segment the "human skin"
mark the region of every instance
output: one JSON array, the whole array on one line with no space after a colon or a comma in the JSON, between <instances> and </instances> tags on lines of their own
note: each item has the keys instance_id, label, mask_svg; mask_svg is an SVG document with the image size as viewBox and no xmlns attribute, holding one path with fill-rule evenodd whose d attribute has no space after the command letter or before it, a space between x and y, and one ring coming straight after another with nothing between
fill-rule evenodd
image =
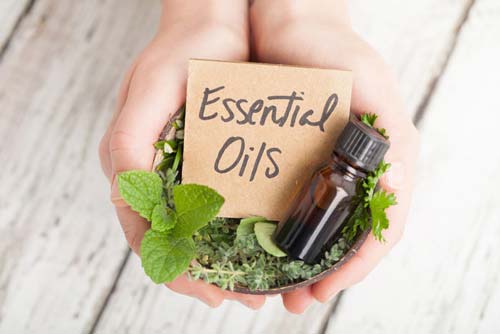
<instances>
[{"instance_id":1,"label":"human skin","mask_svg":"<svg viewBox=\"0 0 500 334\"><path fill-rule=\"evenodd\" d=\"M354 77L352 108L354 112L375 112L380 116L377 125L386 128L391 137L392 145L385 159L394 165L381 182L385 189L397 193L398 205L387 210L392 227L384 233L387 243L380 243L371 236L355 256L338 271L312 286L282 295L284 305L292 313L302 313L315 299L323 303L342 290L362 280L401 237L408 209L413 181L414 164L418 145L418 134L406 113L393 75L380 57L358 36L352 31L345 1L335 0L256 0L248 13L248 2L241 0L206 0L201 9L198 2L164 0L159 30L152 41L134 62L124 79L119 93L116 110L101 142L99 150L102 168L111 184L111 197L127 241L134 252L138 254L142 238L149 225L126 205L119 195L116 182L116 173L136 169L150 170L155 153L153 146L168 119L185 102L188 58L202 58L224 60L248 60L251 46L252 60L267 62L352 70ZM240 294L225 291L201 281L189 281L185 275L166 285L174 291L198 298L213 307L220 305L224 299L234 299L254 309L262 307L266 297ZM249 38L249 22L253 34Z\"/></svg>"},{"instance_id":2,"label":"human skin","mask_svg":"<svg viewBox=\"0 0 500 334\"><path fill-rule=\"evenodd\" d=\"M99 151L102 169L111 183L111 198L128 244L135 253L139 254L141 241L145 232L149 227L149 223L137 215L119 196L116 174L127 170L151 170L155 152L153 146L170 116L185 103L188 59L193 58L202 58L238 61L248 60L249 51L248 14L248 5L246 0L205 0L201 8L199 2L178 0L164 0L159 29L151 42L132 64L124 79L119 92L116 109L109 126L100 143ZM190 281L183 275L166 286L174 291L195 297L213 307L220 305L224 299L235 299L252 308L259 308L264 302L266 297L240 294L225 291L201 281Z\"/></svg>"},{"instance_id":3,"label":"human skin","mask_svg":"<svg viewBox=\"0 0 500 334\"><path fill-rule=\"evenodd\" d=\"M349 70L353 72L353 85L351 111L355 113L372 112L378 114L377 127L385 128L390 136L391 146L384 159L393 166L381 180L381 187L390 192L394 192L397 198L398 204L388 209L387 214L390 221L390 228L384 232L385 243L378 241L371 235L353 257L338 270L316 284L282 295L284 305L292 313L302 313L314 300L325 302L331 299L339 292L363 280L369 273L402 237L410 202L414 179L415 164L419 146L419 138L418 133L405 109L395 77L383 60L368 44L353 31L348 13L346 0L272 0L256 0L251 7L250 14L252 57L260 62L288 64L326 68Z\"/></svg>"}]
</instances>

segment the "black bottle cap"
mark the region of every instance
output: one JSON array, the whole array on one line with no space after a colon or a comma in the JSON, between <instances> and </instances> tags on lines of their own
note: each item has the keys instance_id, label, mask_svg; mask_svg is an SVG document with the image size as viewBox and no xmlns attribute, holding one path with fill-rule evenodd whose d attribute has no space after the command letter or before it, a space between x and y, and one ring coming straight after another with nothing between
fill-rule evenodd
<instances>
[{"instance_id":1,"label":"black bottle cap","mask_svg":"<svg viewBox=\"0 0 500 334\"><path fill-rule=\"evenodd\" d=\"M376 130L360 121L356 116L351 115L350 120L338 138L335 147L333 151L345 159L351 164L370 172L376 169L376 168L382 160L390 145L389 141Z\"/></svg>"}]
</instances>

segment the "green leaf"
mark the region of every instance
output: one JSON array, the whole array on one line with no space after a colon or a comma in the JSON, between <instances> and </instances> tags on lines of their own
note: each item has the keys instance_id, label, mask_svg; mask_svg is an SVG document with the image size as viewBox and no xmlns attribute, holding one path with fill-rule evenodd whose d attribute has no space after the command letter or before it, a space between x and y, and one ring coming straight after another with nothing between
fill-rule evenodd
<instances>
[{"instance_id":1,"label":"green leaf","mask_svg":"<svg viewBox=\"0 0 500 334\"><path fill-rule=\"evenodd\" d=\"M181 161L182 157L182 152L181 150L177 150L172 166L172 169L175 171L177 171Z\"/></svg>"},{"instance_id":2,"label":"green leaf","mask_svg":"<svg viewBox=\"0 0 500 334\"><path fill-rule=\"evenodd\" d=\"M173 195L178 222L174 229L174 234L186 237L191 235L210 221L217 215L224 202L224 198L214 190L206 186L193 184L187 184L183 185L178 185L173 188Z\"/></svg>"},{"instance_id":3,"label":"green leaf","mask_svg":"<svg viewBox=\"0 0 500 334\"><path fill-rule=\"evenodd\" d=\"M287 255L273 242L272 237L273 234L276 229L277 225L273 223L265 222L257 222L254 227L254 231L258 242L261 247L268 253L274 256L279 257L283 257Z\"/></svg>"},{"instance_id":4,"label":"green leaf","mask_svg":"<svg viewBox=\"0 0 500 334\"><path fill-rule=\"evenodd\" d=\"M374 127L375 122L378 117L376 114L372 113L368 113L361 115L360 118L362 122L371 127Z\"/></svg>"},{"instance_id":5,"label":"green leaf","mask_svg":"<svg viewBox=\"0 0 500 334\"><path fill-rule=\"evenodd\" d=\"M384 138L389 139L388 135L386 134L386 130L383 128L375 128L374 126L375 123L378 117L376 114L372 113L368 113L360 116L360 118L362 122L370 127L374 128L381 134Z\"/></svg>"},{"instance_id":6,"label":"green leaf","mask_svg":"<svg viewBox=\"0 0 500 334\"><path fill-rule=\"evenodd\" d=\"M250 234L254 232L254 224L257 222L261 222L266 221L266 218L258 216L252 216L254 217L250 217L242 219L241 220L238 226L236 233L237 238L245 236Z\"/></svg>"},{"instance_id":7,"label":"green leaf","mask_svg":"<svg viewBox=\"0 0 500 334\"><path fill-rule=\"evenodd\" d=\"M354 240L357 235L359 231L364 231L370 227L370 217L369 212L365 206L362 200L356 207L342 231L346 239L350 242Z\"/></svg>"},{"instance_id":8,"label":"green leaf","mask_svg":"<svg viewBox=\"0 0 500 334\"><path fill-rule=\"evenodd\" d=\"M156 205L160 203L162 199L162 180L156 173L139 170L129 171L118 174L118 187L121 196L132 209L148 220L151 221L152 212Z\"/></svg>"},{"instance_id":9,"label":"green leaf","mask_svg":"<svg viewBox=\"0 0 500 334\"><path fill-rule=\"evenodd\" d=\"M196 254L194 241L190 238L181 238L175 237L171 234L154 231L150 229L145 234L141 244L141 261L146 274L157 284L164 283L172 281L181 274L186 271L190 263Z\"/></svg>"},{"instance_id":10,"label":"green leaf","mask_svg":"<svg viewBox=\"0 0 500 334\"><path fill-rule=\"evenodd\" d=\"M171 229L175 226L177 219L175 211L171 209L166 207L165 203L161 203L156 205L152 213L152 223L151 228L156 231L160 232L164 232Z\"/></svg>"},{"instance_id":11,"label":"green leaf","mask_svg":"<svg viewBox=\"0 0 500 334\"><path fill-rule=\"evenodd\" d=\"M389 207L396 204L396 199L394 194L387 194L384 190L380 190L374 193L369 205L372 219L372 225L373 233L376 239L380 241L384 241L385 240L382 234L382 230L389 228L389 221L386 214L385 210Z\"/></svg>"},{"instance_id":12,"label":"green leaf","mask_svg":"<svg viewBox=\"0 0 500 334\"><path fill-rule=\"evenodd\" d=\"M376 239L380 241L384 241L382 231L389 227L389 221L385 213L385 209L390 206L396 204L396 199L394 194L388 194L384 192L375 192L379 180L385 172L392 166L382 160L375 170L367 175L361 182L358 188L356 197L359 202L342 231L345 238L350 242L354 240L358 233L372 227L372 232ZM361 116L361 120L367 125L372 126L377 118L376 114L366 114ZM385 135L384 129L376 129L383 135Z\"/></svg>"}]
</instances>

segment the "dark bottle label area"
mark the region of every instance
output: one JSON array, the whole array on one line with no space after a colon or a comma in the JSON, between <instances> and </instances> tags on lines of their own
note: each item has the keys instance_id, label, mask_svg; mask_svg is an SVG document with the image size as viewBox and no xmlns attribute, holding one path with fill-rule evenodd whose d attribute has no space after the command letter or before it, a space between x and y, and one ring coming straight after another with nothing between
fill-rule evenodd
<instances>
[{"instance_id":1,"label":"dark bottle label area","mask_svg":"<svg viewBox=\"0 0 500 334\"><path fill-rule=\"evenodd\" d=\"M274 241L290 256L310 264L318 262L326 249L341 237L343 226L351 214L353 206L353 200L356 190L356 182L351 178L346 178L329 168L323 168L313 179L311 183L307 183L299 193L291 207L291 212L287 213L287 218L280 223L274 236Z\"/></svg>"}]
</instances>

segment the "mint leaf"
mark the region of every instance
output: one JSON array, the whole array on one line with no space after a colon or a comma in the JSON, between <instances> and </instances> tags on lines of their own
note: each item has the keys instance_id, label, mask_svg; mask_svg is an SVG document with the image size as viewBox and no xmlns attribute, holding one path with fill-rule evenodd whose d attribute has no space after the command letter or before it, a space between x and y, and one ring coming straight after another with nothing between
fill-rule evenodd
<instances>
[{"instance_id":1,"label":"mint leaf","mask_svg":"<svg viewBox=\"0 0 500 334\"><path fill-rule=\"evenodd\" d=\"M266 218L258 216L252 216L254 217L250 217L242 219L241 220L237 228L236 234L237 238L249 235L254 232L254 226L256 222L262 222L266 221Z\"/></svg>"},{"instance_id":2,"label":"mint leaf","mask_svg":"<svg viewBox=\"0 0 500 334\"><path fill-rule=\"evenodd\" d=\"M187 237L192 235L197 230L204 226L216 216L224 202L224 198L214 190L206 186L193 184L187 184L183 185L178 185L173 188L173 195L178 221L174 229L174 233L179 236Z\"/></svg>"},{"instance_id":3,"label":"mint leaf","mask_svg":"<svg viewBox=\"0 0 500 334\"><path fill-rule=\"evenodd\" d=\"M383 190L379 190L374 193L371 199L369 204L372 220L372 225L373 233L376 239L380 241L385 241L385 240L382 234L382 230L389 228L389 221L386 214L385 210L389 207L396 204L396 198L394 194L389 194Z\"/></svg>"},{"instance_id":4,"label":"mint leaf","mask_svg":"<svg viewBox=\"0 0 500 334\"><path fill-rule=\"evenodd\" d=\"M147 275L157 284L164 283L172 281L181 274L186 271L191 261L196 256L194 241L190 238L180 238L176 237L171 234L158 232L150 229L145 234L141 244L141 255L142 265Z\"/></svg>"},{"instance_id":5,"label":"mint leaf","mask_svg":"<svg viewBox=\"0 0 500 334\"><path fill-rule=\"evenodd\" d=\"M133 171L128 171L118 174L118 186L120 194L127 204L129 204L132 209L137 212L143 217L150 221L154 207L161 202L162 196L162 191L163 187L161 178L154 172L148 172L140 170Z\"/></svg>"},{"instance_id":6,"label":"mint leaf","mask_svg":"<svg viewBox=\"0 0 500 334\"><path fill-rule=\"evenodd\" d=\"M171 229L175 226L177 219L175 211L165 206L165 203L160 203L155 206L152 213L152 223L151 228L156 231L160 232L164 232Z\"/></svg>"}]
</instances>

